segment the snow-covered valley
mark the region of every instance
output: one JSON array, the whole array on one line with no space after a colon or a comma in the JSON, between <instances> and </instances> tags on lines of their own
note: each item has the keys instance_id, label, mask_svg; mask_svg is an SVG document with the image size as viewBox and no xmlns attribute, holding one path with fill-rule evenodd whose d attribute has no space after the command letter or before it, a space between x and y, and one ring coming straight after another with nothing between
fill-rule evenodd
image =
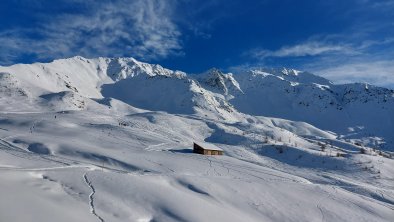
<instances>
[{"instance_id":1,"label":"snow-covered valley","mask_svg":"<svg viewBox=\"0 0 394 222\"><path fill-rule=\"evenodd\" d=\"M74 57L49 63L21 64L0 68L0 221L391 221L394 217L394 91L365 84L334 85L327 80L309 73L286 69L267 69L251 70L244 73L225 74L215 69L196 75L166 69L160 66L143 63L131 58L107 58L89 59ZM194 140L213 143L224 150L224 156L207 156L191 153Z\"/></svg>"}]
</instances>

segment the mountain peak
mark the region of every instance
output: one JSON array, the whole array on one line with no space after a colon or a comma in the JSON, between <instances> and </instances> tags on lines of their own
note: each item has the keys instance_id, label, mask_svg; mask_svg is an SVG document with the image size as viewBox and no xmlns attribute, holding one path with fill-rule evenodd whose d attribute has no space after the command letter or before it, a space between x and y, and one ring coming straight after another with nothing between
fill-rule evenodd
<instances>
[{"instance_id":1,"label":"mountain peak","mask_svg":"<svg viewBox=\"0 0 394 222\"><path fill-rule=\"evenodd\" d=\"M254 68L247 71L243 73L239 73L252 77L250 78L255 78L257 77L262 78L271 77L275 77L278 79L283 81L283 80L287 81L291 83L302 84L313 84L313 83L321 85L332 85L333 83L326 79L322 77L305 71L301 71L293 69L287 68L266 68L263 67L259 68Z\"/></svg>"},{"instance_id":2,"label":"mountain peak","mask_svg":"<svg viewBox=\"0 0 394 222\"><path fill-rule=\"evenodd\" d=\"M281 72L285 75L293 75L298 76L298 74L300 71L294 69L290 69L283 67Z\"/></svg>"},{"instance_id":3,"label":"mountain peak","mask_svg":"<svg viewBox=\"0 0 394 222\"><path fill-rule=\"evenodd\" d=\"M224 95L228 95L234 93L242 93L242 91L240 87L238 82L234 78L232 73L228 73L226 74L224 73L220 70L216 68L212 68L203 73L195 75L199 82L215 91L217 91L221 93L224 93Z\"/></svg>"}]
</instances>

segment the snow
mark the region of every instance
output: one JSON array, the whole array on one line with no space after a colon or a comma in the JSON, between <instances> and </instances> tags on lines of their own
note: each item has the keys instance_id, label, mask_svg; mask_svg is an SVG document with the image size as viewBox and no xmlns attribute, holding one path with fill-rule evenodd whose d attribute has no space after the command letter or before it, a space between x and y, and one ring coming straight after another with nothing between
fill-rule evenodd
<instances>
[{"instance_id":1,"label":"snow","mask_svg":"<svg viewBox=\"0 0 394 222\"><path fill-rule=\"evenodd\" d=\"M226 74L214 69L200 75L192 75L141 62L131 58L107 58L87 59L80 56L48 63L22 64L0 68L0 221L358 221L392 221L394 212L393 128L393 91L365 84L334 85L324 79L305 72L288 69L267 69L253 70L243 73ZM205 156L192 153L193 143L202 141L220 147L224 152L224 156Z\"/></svg>"}]
</instances>

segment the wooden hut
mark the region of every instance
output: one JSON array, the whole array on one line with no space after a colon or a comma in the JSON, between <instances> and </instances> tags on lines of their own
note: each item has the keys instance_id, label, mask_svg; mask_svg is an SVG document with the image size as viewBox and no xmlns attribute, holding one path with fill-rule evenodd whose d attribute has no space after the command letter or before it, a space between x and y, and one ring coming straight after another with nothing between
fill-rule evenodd
<instances>
[{"instance_id":1,"label":"wooden hut","mask_svg":"<svg viewBox=\"0 0 394 222\"><path fill-rule=\"evenodd\" d=\"M204 155L223 155L223 150L212 144L203 142L194 142L193 148L193 152L196 153Z\"/></svg>"}]
</instances>

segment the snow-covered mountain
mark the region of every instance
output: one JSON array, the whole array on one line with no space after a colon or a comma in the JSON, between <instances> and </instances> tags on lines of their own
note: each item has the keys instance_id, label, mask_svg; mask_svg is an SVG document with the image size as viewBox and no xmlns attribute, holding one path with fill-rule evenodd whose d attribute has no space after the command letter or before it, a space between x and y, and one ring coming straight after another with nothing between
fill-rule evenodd
<instances>
[{"instance_id":1,"label":"snow-covered mountain","mask_svg":"<svg viewBox=\"0 0 394 222\"><path fill-rule=\"evenodd\" d=\"M366 84L337 85L319 76L290 69L256 69L238 73L224 73L215 68L200 74L188 74L141 62L131 58L107 58L87 59L80 56L48 63L20 64L0 68L0 175L5 179L0 180L0 221L53 221L56 214L56 221L210 221L389 221L394 211L393 169L394 133L394 91ZM194 141L213 142L225 150L225 156L211 157L192 154L190 150ZM30 209L24 215L18 214L16 209L22 207Z\"/></svg>"},{"instance_id":2,"label":"snow-covered mountain","mask_svg":"<svg viewBox=\"0 0 394 222\"><path fill-rule=\"evenodd\" d=\"M22 107L16 108L22 112L23 106L32 105L23 111L52 108L52 110L85 109L87 101L94 100L99 103L113 98L135 107L155 111L163 111L174 114L200 114L232 121L239 121L240 113L256 116L266 116L305 122L324 130L334 132L343 139L354 140L365 145L394 152L394 114L394 91L366 84L356 84L336 85L325 79L307 72L303 72L290 69L265 69L253 70L235 74L225 74L216 68L197 75L189 75L183 72L166 69L161 66L144 63L131 58L109 58L87 59L79 56L68 59L57 60L47 64L16 65L9 67L0 67L2 92L14 95L21 99L8 98L10 103L19 100L26 100Z\"/></svg>"},{"instance_id":3,"label":"snow-covered mountain","mask_svg":"<svg viewBox=\"0 0 394 222\"><path fill-rule=\"evenodd\" d=\"M233 93L234 97L228 101L239 111L252 115L258 115L275 117L299 121L307 122L322 129L331 131L336 133L344 139L361 139L363 144L374 147L394 151L394 90L387 89L366 84L354 83L355 84L336 85L321 77L309 73L285 69L269 69L251 70L245 73L234 75L237 85L240 90ZM232 88L235 84L225 84ZM224 76L233 76L222 74Z\"/></svg>"}]
</instances>

